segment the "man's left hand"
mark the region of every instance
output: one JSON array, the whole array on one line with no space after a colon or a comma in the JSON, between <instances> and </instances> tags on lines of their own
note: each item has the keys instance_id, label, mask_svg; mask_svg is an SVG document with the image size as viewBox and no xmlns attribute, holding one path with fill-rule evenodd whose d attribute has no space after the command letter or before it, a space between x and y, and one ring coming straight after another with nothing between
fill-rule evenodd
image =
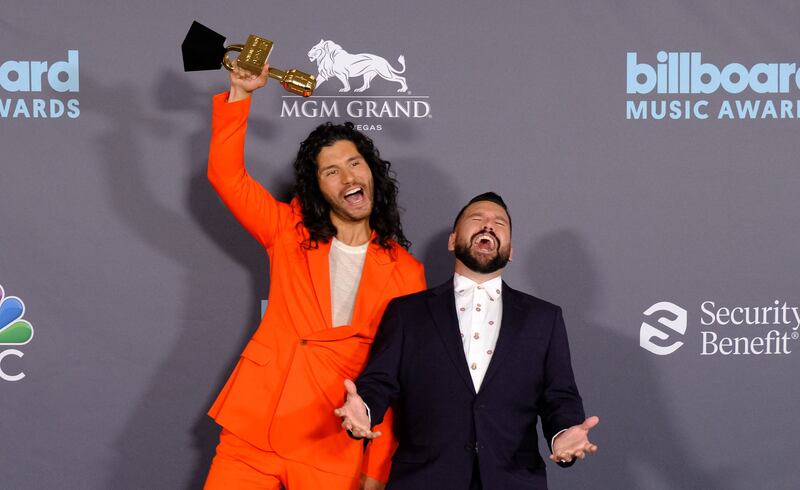
<instances>
[{"instance_id":1,"label":"man's left hand","mask_svg":"<svg viewBox=\"0 0 800 490\"><path fill-rule=\"evenodd\" d=\"M385 485L379 481L362 473L359 488L359 490L384 490Z\"/></svg>"},{"instance_id":2,"label":"man's left hand","mask_svg":"<svg viewBox=\"0 0 800 490\"><path fill-rule=\"evenodd\" d=\"M575 457L583 459L587 453L593 453L597 451L597 446L591 443L588 438L588 431L599 423L599 418L596 416L591 416L582 423L571 427L567 429L556 437L553 443L551 461L566 463L571 462Z\"/></svg>"}]
</instances>

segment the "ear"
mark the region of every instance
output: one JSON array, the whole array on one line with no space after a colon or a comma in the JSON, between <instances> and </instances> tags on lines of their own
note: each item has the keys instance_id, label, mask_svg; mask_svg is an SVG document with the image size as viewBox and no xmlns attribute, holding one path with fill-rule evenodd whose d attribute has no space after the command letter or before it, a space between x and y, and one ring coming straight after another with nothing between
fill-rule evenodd
<instances>
[{"instance_id":1,"label":"ear","mask_svg":"<svg viewBox=\"0 0 800 490\"><path fill-rule=\"evenodd\" d=\"M509 252L509 261L510 263L513 259L513 246L511 246Z\"/></svg>"},{"instance_id":2,"label":"ear","mask_svg":"<svg viewBox=\"0 0 800 490\"><path fill-rule=\"evenodd\" d=\"M451 233L448 238L448 242L447 246L449 251L453 252L455 248L455 237L456 237L455 233Z\"/></svg>"}]
</instances>

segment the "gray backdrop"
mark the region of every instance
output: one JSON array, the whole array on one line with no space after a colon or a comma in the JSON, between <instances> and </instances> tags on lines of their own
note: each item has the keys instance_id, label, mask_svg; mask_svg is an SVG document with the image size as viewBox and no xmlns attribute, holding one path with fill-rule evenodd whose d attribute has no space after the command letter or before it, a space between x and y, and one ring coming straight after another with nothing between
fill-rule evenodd
<instances>
[{"instance_id":1,"label":"gray backdrop","mask_svg":"<svg viewBox=\"0 0 800 490\"><path fill-rule=\"evenodd\" d=\"M273 82L255 97L246 153L250 171L277 195L287 199L292 177L289 165L301 139L326 117L312 117L323 107L366 127L400 179L405 228L433 286L447 279L453 267L445 239L456 210L471 196L490 189L505 195L514 219L514 260L503 276L513 286L564 306L575 370L588 412L602 418L592 437L601 451L567 471L549 465L552 488L797 489L796 456L800 450L797 323L800 223L796 209L799 181L797 113L717 118L724 103L795 104L799 93L793 70L783 92L629 93L629 79L628 52L656 72L658 52L695 53L716 66L800 62L799 5L791 1L528 2L384 1L82 2L26 2L7 3L0 18L0 282L7 297L20 297L35 334L25 345L0 345L0 371L18 381L0 380L0 454L3 489L189 489L201 487L218 432L205 413L257 323L269 287L266 255L220 204L205 177L212 95L227 88L225 72L183 73L179 45L194 18L240 43L251 32L275 40L272 65L318 73L306 53L321 40L333 40L348 52L377 54L397 70L404 55L408 92L398 93L399 82L376 77L366 91L340 93L336 78L322 84L312 105L300 106ZM627 107L653 102L702 103L709 118L633 118ZM672 348L674 353L657 356L652 345Z\"/></svg>"}]
</instances>

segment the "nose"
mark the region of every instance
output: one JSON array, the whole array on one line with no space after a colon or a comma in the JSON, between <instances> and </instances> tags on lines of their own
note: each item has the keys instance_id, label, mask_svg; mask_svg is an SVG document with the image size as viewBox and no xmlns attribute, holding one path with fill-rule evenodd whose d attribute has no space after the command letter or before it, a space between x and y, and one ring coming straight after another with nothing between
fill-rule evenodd
<instances>
[{"instance_id":1,"label":"nose","mask_svg":"<svg viewBox=\"0 0 800 490\"><path fill-rule=\"evenodd\" d=\"M341 175L341 179L342 183L347 184L348 184L354 181L354 173L351 169L347 168L343 169L340 175Z\"/></svg>"}]
</instances>

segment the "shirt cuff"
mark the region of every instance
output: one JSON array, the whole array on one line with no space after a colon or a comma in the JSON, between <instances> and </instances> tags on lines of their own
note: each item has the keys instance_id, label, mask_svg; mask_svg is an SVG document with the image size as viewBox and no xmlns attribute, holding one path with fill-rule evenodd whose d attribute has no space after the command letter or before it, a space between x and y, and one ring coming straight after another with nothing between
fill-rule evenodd
<instances>
[{"instance_id":1,"label":"shirt cuff","mask_svg":"<svg viewBox=\"0 0 800 490\"><path fill-rule=\"evenodd\" d=\"M557 433L552 437L550 447L551 451L551 455L553 451L553 447L555 439L561 434L567 430L568 429L563 429Z\"/></svg>"},{"instance_id":2,"label":"shirt cuff","mask_svg":"<svg viewBox=\"0 0 800 490\"><path fill-rule=\"evenodd\" d=\"M369 407L364 401L364 404L370 424L370 427L372 427L371 416L371 412Z\"/></svg>"}]
</instances>

